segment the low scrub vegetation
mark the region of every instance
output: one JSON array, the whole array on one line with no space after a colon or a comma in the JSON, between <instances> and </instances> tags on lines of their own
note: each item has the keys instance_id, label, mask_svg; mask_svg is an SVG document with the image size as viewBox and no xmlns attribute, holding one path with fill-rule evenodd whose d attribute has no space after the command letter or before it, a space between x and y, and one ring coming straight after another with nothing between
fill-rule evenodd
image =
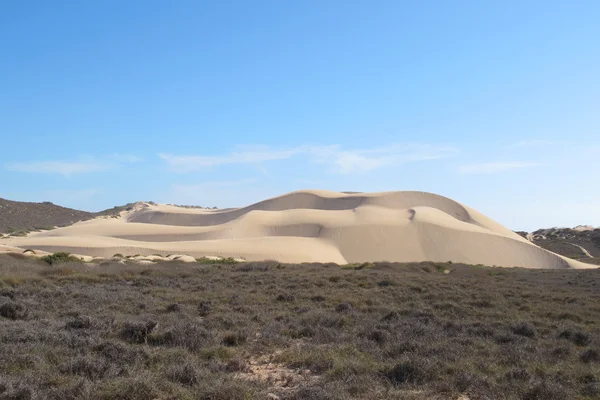
<instances>
[{"instance_id":1,"label":"low scrub vegetation","mask_svg":"<svg viewBox=\"0 0 600 400\"><path fill-rule=\"evenodd\" d=\"M211 258L205 257L200 257L202 258L197 258L196 261L203 264L218 264L222 265L233 264L237 264L238 262L233 258L229 257L216 260Z\"/></svg>"},{"instance_id":2,"label":"low scrub vegetation","mask_svg":"<svg viewBox=\"0 0 600 400\"><path fill-rule=\"evenodd\" d=\"M25 256L0 256L0 399L277 399L519 399L528 400L599 399L600 387L600 270L536 270L485 268L446 263L391 264L377 263L345 269L333 264L284 265L276 262L231 264L214 261L205 264L161 263L152 266L106 261L92 266L73 262L59 267Z\"/></svg>"},{"instance_id":3,"label":"low scrub vegetation","mask_svg":"<svg viewBox=\"0 0 600 400\"><path fill-rule=\"evenodd\" d=\"M63 263L74 262L80 262L80 259L66 252L59 252L51 254L44 256L40 259L50 265L54 265Z\"/></svg>"}]
</instances>

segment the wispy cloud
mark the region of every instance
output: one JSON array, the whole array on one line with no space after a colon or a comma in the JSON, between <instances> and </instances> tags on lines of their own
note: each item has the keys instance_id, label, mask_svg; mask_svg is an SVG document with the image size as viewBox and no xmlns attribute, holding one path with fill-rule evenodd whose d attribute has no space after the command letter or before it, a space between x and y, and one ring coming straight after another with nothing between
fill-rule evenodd
<instances>
[{"instance_id":1,"label":"wispy cloud","mask_svg":"<svg viewBox=\"0 0 600 400\"><path fill-rule=\"evenodd\" d=\"M60 174L67 176L78 174L102 171L109 169L113 166L103 162L53 161L32 161L34 162L20 163L15 163L6 165L6 169L13 171L31 173Z\"/></svg>"},{"instance_id":2,"label":"wispy cloud","mask_svg":"<svg viewBox=\"0 0 600 400\"><path fill-rule=\"evenodd\" d=\"M569 143L567 141L549 140L539 139L536 139L532 140L524 140L513 143L510 147L543 147Z\"/></svg>"},{"instance_id":3,"label":"wispy cloud","mask_svg":"<svg viewBox=\"0 0 600 400\"><path fill-rule=\"evenodd\" d=\"M528 168L541 166L542 164L534 162L492 162L490 163L485 163L465 165L459 167L458 172L462 174L492 174L506 172L518 169Z\"/></svg>"},{"instance_id":4,"label":"wispy cloud","mask_svg":"<svg viewBox=\"0 0 600 400\"><path fill-rule=\"evenodd\" d=\"M232 164L246 164L259 163L267 161L280 160L287 159L295 155L302 153L305 149L298 147L293 148L275 149L264 147L256 147L234 152L226 155L216 156L176 155L160 153L159 157L165 161L171 169L177 172L188 172L195 171L211 167Z\"/></svg>"},{"instance_id":5,"label":"wispy cloud","mask_svg":"<svg viewBox=\"0 0 600 400\"><path fill-rule=\"evenodd\" d=\"M53 190L49 190L42 192L44 199L51 199L61 205L66 203L67 198L71 203L78 201L85 201L89 200L93 198L102 192L102 190L97 188L90 188L86 189L77 189Z\"/></svg>"},{"instance_id":6,"label":"wispy cloud","mask_svg":"<svg viewBox=\"0 0 600 400\"><path fill-rule=\"evenodd\" d=\"M28 173L51 174L59 174L66 177L74 175L98 172L104 171L116 168L125 163L132 163L141 161L141 159L133 155L114 154L101 157L87 157L76 160L33 161L17 163L6 164L5 169L11 171Z\"/></svg>"},{"instance_id":7,"label":"wispy cloud","mask_svg":"<svg viewBox=\"0 0 600 400\"><path fill-rule=\"evenodd\" d=\"M371 171L382 167L443 158L458 154L459 150L455 147L435 145L393 144L385 147L358 149L345 149L338 145L314 146L305 145L287 148L273 148L265 146L248 146L229 154L217 156L202 156L163 154L158 154L174 172L189 172L217 166L232 164L249 164L288 159L300 155L308 156L310 162L331 165L331 171L343 174Z\"/></svg>"},{"instance_id":8,"label":"wispy cloud","mask_svg":"<svg viewBox=\"0 0 600 400\"><path fill-rule=\"evenodd\" d=\"M182 204L190 204L208 206L230 207L244 205L241 203L256 201L263 198L264 194L262 190L256 187L257 180L253 178L234 180L224 181L211 181L187 184L176 184L172 185L170 190L163 194L162 201L167 203Z\"/></svg>"},{"instance_id":9,"label":"wispy cloud","mask_svg":"<svg viewBox=\"0 0 600 400\"><path fill-rule=\"evenodd\" d=\"M198 183L188 184L176 184L172 185L173 189L181 193L182 192L190 193L191 192L198 192L209 189L222 188L228 188L252 184L256 182L256 179L252 178L243 179L232 181L211 181Z\"/></svg>"},{"instance_id":10,"label":"wispy cloud","mask_svg":"<svg viewBox=\"0 0 600 400\"><path fill-rule=\"evenodd\" d=\"M143 159L142 158L135 155L130 154L126 154L114 153L106 157L116 162L121 163L126 163L131 164L143 161Z\"/></svg>"},{"instance_id":11,"label":"wispy cloud","mask_svg":"<svg viewBox=\"0 0 600 400\"><path fill-rule=\"evenodd\" d=\"M369 172L379 168L403 164L441 159L457 155L460 151L456 148L451 146L429 145L401 144L395 144L386 147L352 150L346 150L342 149L338 146L334 147L330 147L326 150L315 153L316 161L322 163L333 163L332 170L340 174L359 173Z\"/></svg>"}]
</instances>

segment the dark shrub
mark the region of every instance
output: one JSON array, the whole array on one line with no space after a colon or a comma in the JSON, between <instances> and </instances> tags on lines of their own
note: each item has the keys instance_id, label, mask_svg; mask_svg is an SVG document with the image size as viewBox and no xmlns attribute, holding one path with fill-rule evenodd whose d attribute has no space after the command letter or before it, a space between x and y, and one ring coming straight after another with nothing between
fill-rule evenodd
<instances>
[{"instance_id":1,"label":"dark shrub","mask_svg":"<svg viewBox=\"0 0 600 400\"><path fill-rule=\"evenodd\" d=\"M580 355L580 359L585 363L600 362L600 351L599 351L595 349L589 349L585 351Z\"/></svg>"},{"instance_id":2,"label":"dark shrub","mask_svg":"<svg viewBox=\"0 0 600 400\"><path fill-rule=\"evenodd\" d=\"M569 340L578 346L586 346L591 343L591 338L589 334L579 331L573 331L568 329L561 332L558 337L560 338Z\"/></svg>"},{"instance_id":3,"label":"dark shrub","mask_svg":"<svg viewBox=\"0 0 600 400\"><path fill-rule=\"evenodd\" d=\"M587 373L589 374L585 374L579 378L579 382L582 383L598 383L598 378L596 378L596 376L591 373Z\"/></svg>"},{"instance_id":4,"label":"dark shrub","mask_svg":"<svg viewBox=\"0 0 600 400\"><path fill-rule=\"evenodd\" d=\"M84 378L77 379L72 383L65 383L65 385L50 388L47 393L46 400L72 400L89 399L93 398L92 391L92 385L89 379L82 377Z\"/></svg>"},{"instance_id":5,"label":"dark shrub","mask_svg":"<svg viewBox=\"0 0 600 400\"><path fill-rule=\"evenodd\" d=\"M494 336L494 339L496 343L501 344L507 344L515 342L515 341L519 338L511 334L499 334Z\"/></svg>"},{"instance_id":6,"label":"dark shrub","mask_svg":"<svg viewBox=\"0 0 600 400\"><path fill-rule=\"evenodd\" d=\"M231 360L227 363L225 370L229 372L249 372L250 368L247 362L244 360L240 358L236 358Z\"/></svg>"},{"instance_id":7,"label":"dark shrub","mask_svg":"<svg viewBox=\"0 0 600 400\"><path fill-rule=\"evenodd\" d=\"M388 379L393 383L398 385L409 384L421 385L431 381L431 380L435 378L436 374L431 365L429 365L427 360L422 359L420 360L408 360L398 364L390 370L387 374Z\"/></svg>"},{"instance_id":8,"label":"dark shrub","mask_svg":"<svg viewBox=\"0 0 600 400\"><path fill-rule=\"evenodd\" d=\"M286 302L294 302L296 299L294 295L287 293L282 293L277 296L277 301Z\"/></svg>"},{"instance_id":9,"label":"dark shrub","mask_svg":"<svg viewBox=\"0 0 600 400\"><path fill-rule=\"evenodd\" d=\"M311 301L316 302L321 302L326 300L325 296L317 295L312 297L311 296Z\"/></svg>"},{"instance_id":10,"label":"dark shrub","mask_svg":"<svg viewBox=\"0 0 600 400\"><path fill-rule=\"evenodd\" d=\"M216 380L209 385L199 385L199 387L193 398L199 400L236 400L259 399L264 399L265 397L261 397L254 391L249 383L243 380L227 379L220 380Z\"/></svg>"},{"instance_id":11,"label":"dark shrub","mask_svg":"<svg viewBox=\"0 0 600 400\"><path fill-rule=\"evenodd\" d=\"M175 303L171 304L170 304L166 307L166 311L171 313L172 312L177 312L181 311L181 307L179 304Z\"/></svg>"},{"instance_id":12,"label":"dark shrub","mask_svg":"<svg viewBox=\"0 0 600 400\"><path fill-rule=\"evenodd\" d=\"M130 365L147 359L148 357L144 350L134 347L126 345L120 342L103 342L92 349L109 362L113 363Z\"/></svg>"},{"instance_id":13,"label":"dark shrub","mask_svg":"<svg viewBox=\"0 0 600 400\"><path fill-rule=\"evenodd\" d=\"M389 322L398 320L401 316L399 312L395 311L391 311L381 318L383 322L384 321Z\"/></svg>"},{"instance_id":14,"label":"dark shrub","mask_svg":"<svg viewBox=\"0 0 600 400\"><path fill-rule=\"evenodd\" d=\"M77 357L79 358L72 359L68 361L59 368L62 373L65 374L79 375L93 381L104 377L108 369L108 367L103 359L84 357Z\"/></svg>"},{"instance_id":15,"label":"dark shrub","mask_svg":"<svg viewBox=\"0 0 600 400\"><path fill-rule=\"evenodd\" d=\"M572 336L571 340L574 341L572 342L578 346L586 346L591 343L592 340L590 336L586 333L581 332L577 332Z\"/></svg>"},{"instance_id":16,"label":"dark shrub","mask_svg":"<svg viewBox=\"0 0 600 400\"><path fill-rule=\"evenodd\" d=\"M198 312L200 316L206 316L210 314L212 310L213 306L211 301L203 301L199 303L198 308Z\"/></svg>"},{"instance_id":17,"label":"dark shrub","mask_svg":"<svg viewBox=\"0 0 600 400\"><path fill-rule=\"evenodd\" d=\"M150 334L156 327L158 323L154 321L146 321L144 322L127 322L124 326L121 332L121 337L125 340L134 343L147 343L148 337Z\"/></svg>"},{"instance_id":18,"label":"dark shrub","mask_svg":"<svg viewBox=\"0 0 600 400\"><path fill-rule=\"evenodd\" d=\"M210 344L212 340L212 336L211 332L201 325L195 322L183 322L170 328L164 333L155 339L155 344L186 348L191 351L196 351Z\"/></svg>"},{"instance_id":19,"label":"dark shrub","mask_svg":"<svg viewBox=\"0 0 600 400\"><path fill-rule=\"evenodd\" d=\"M11 301L4 303L0 305L0 316L13 320L24 319L28 316L28 308L23 304Z\"/></svg>"},{"instance_id":20,"label":"dark shrub","mask_svg":"<svg viewBox=\"0 0 600 400\"><path fill-rule=\"evenodd\" d=\"M162 399L161 392L157 387L157 381L150 376L146 374L142 375L137 375L113 381L110 385L106 385L101 398L113 400L137 400Z\"/></svg>"},{"instance_id":21,"label":"dark shrub","mask_svg":"<svg viewBox=\"0 0 600 400\"><path fill-rule=\"evenodd\" d=\"M166 374L167 378L171 381L177 383L188 386L193 386L199 383L201 376L199 369L193 363L189 362L184 362L183 364L179 364L173 365L169 368Z\"/></svg>"},{"instance_id":22,"label":"dark shrub","mask_svg":"<svg viewBox=\"0 0 600 400\"><path fill-rule=\"evenodd\" d=\"M376 284L380 287L385 287L392 286L395 284L390 280L386 280L388 279L380 281Z\"/></svg>"},{"instance_id":23,"label":"dark shrub","mask_svg":"<svg viewBox=\"0 0 600 400\"><path fill-rule=\"evenodd\" d=\"M524 322L514 325L511 329L514 334L531 338L535 336L536 334L536 330L535 328L532 324Z\"/></svg>"},{"instance_id":24,"label":"dark shrub","mask_svg":"<svg viewBox=\"0 0 600 400\"><path fill-rule=\"evenodd\" d=\"M509 381L519 381L523 382L528 381L531 377L531 375L526 369L522 368L516 368L509 371L505 374L506 379Z\"/></svg>"},{"instance_id":25,"label":"dark shrub","mask_svg":"<svg viewBox=\"0 0 600 400\"><path fill-rule=\"evenodd\" d=\"M522 398L524 400L562 400L569 399L573 398L572 394L569 390L558 383L554 382L549 382L545 380L540 383L536 384L525 392Z\"/></svg>"},{"instance_id":26,"label":"dark shrub","mask_svg":"<svg viewBox=\"0 0 600 400\"><path fill-rule=\"evenodd\" d=\"M14 300L15 296L15 291L13 290L8 289L4 288L1 288L0 291L0 297L4 297Z\"/></svg>"},{"instance_id":27,"label":"dark shrub","mask_svg":"<svg viewBox=\"0 0 600 400\"><path fill-rule=\"evenodd\" d=\"M67 329L92 329L97 326L97 322L91 317L83 315L84 316L78 316L74 318L69 321L65 325Z\"/></svg>"},{"instance_id":28,"label":"dark shrub","mask_svg":"<svg viewBox=\"0 0 600 400\"><path fill-rule=\"evenodd\" d=\"M353 310L353 306L351 303L347 302L344 302L339 304L334 309L338 312L349 312Z\"/></svg>"},{"instance_id":29,"label":"dark shrub","mask_svg":"<svg viewBox=\"0 0 600 400\"><path fill-rule=\"evenodd\" d=\"M581 394L590 398L600 398L600 383L595 382L597 383L588 383L583 386L580 392Z\"/></svg>"},{"instance_id":30,"label":"dark shrub","mask_svg":"<svg viewBox=\"0 0 600 400\"><path fill-rule=\"evenodd\" d=\"M387 342L389 337L389 334L382 330L376 329L372 331L367 335L368 339L373 341L381 345Z\"/></svg>"},{"instance_id":31,"label":"dark shrub","mask_svg":"<svg viewBox=\"0 0 600 400\"><path fill-rule=\"evenodd\" d=\"M470 372L466 371L461 371L454 377L453 382L453 386L455 390L462 393L469 392L474 392L477 390L473 390L483 385L486 382L482 382L482 378ZM445 385L445 382L441 382L438 387ZM443 389L439 391L444 391Z\"/></svg>"},{"instance_id":32,"label":"dark shrub","mask_svg":"<svg viewBox=\"0 0 600 400\"><path fill-rule=\"evenodd\" d=\"M0 379L0 399L5 400L34 400L39 398L36 390L32 387L26 384L21 382L17 383L8 382L4 382Z\"/></svg>"},{"instance_id":33,"label":"dark shrub","mask_svg":"<svg viewBox=\"0 0 600 400\"><path fill-rule=\"evenodd\" d=\"M304 386L299 388L284 398L287 400L331 400L339 398L334 396L334 395L326 389L322 387L316 386Z\"/></svg>"},{"instance_id":34,"label":"dark shrub","mask_svg":"<svg viewBox=\"0 0 600 400\"><path fill-rule=\"evenodd\" d=\"M225 333L223 337L222 342L225 346L237 346L241 345L245 343L247 339L247 334L244 332L239 331L237 332L229 332Z\"/></svg>"},{"instance_id":35,"label":"dark shrub","mask_svg":"<svg viewBox=\"0 0 600 400\"><path fill-rule=\"evenodd\" d=\"M471 303L471 304L473 307L480 308L493 308L495 304L488 300L479 300L477 301Z\"/></svg>"},{"instance_id":36,"label":"dark shrub","mask_svg":"<svg viewBox=\"0 0 600 400\"><path fill-rule=\"evenodd\" d=\"M551 356L552 356L558 359L566 359L571 353L571 348L563 346L561 346L554 349L550 352Z\"/></svg>"}]
</instances>

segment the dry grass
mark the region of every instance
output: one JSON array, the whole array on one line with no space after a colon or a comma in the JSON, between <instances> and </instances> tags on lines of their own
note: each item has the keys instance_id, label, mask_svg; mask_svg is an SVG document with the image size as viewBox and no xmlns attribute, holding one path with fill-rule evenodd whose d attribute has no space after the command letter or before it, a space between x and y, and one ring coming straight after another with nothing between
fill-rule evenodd
<instances>
[{"instance_id":1,"label":"dry grass","mask_svg":"<svg viewBox=\"0 0 600 400\"><path fill-rule=\"evenodd\" d=\"M600 398L600 270L568 271L501 269L450 264L371 264L366 267L344 268L331 264L282 265L275 262L230 265L167 263L150 266L110 263L91 265L73 263L51 266L30 258L2 256L0 260L0 399L266 399L269 392L284 399L455 399L465 395L470 399L589 399Z\"/></svg>"}]
</instances>

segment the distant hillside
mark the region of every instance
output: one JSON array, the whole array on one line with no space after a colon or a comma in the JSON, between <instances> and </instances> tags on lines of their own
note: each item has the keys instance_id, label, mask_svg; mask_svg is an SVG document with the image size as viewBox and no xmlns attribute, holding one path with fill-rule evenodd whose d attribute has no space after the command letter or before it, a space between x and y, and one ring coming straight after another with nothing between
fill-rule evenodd
<instances>
[{"instance_id":1,"label":"distant hillside","mask_svg":"<svg viewBox=\"0 0 600 400\"><path fill-rule=\"evenodd\" d=\"M80 221L92 219L101 216L116 216L122 211L130 210L137 203L130 203L95 213L72 209L56 205L50 202L44 202L38 203L13 201L0 198L0 234L5 233L20 237L30 231L52 229L56 226L66 226ZM600 229L588 226L580 226L573 228L558 228L540 229L534 232L515 232L528 239L538 246L558 254L585 262L600 264ZM190 208L205 208L196 206L180 206Z\"/></svg>"},{"instance_id":2,"label":"distant hillside","mask_svg":"<svg viewBox=\"0 0 600 400\"><path fill-rule=\"evenodd\" d=\"M521 232L516 232L520 235L529 239L538 246L570 258L577 259L583 262L590 262L600 264L600 229L587 226L580 226L573 228L556 228L540 229L531 233Z\"/></svg>"},{"instance_id":3,"label":"distant hillside","mask_svg":"<svg viewBox=\"0 0 600 400\"><path fill-rule=\"evenodd\" d=\"M35 231L52 229L56 226L67 226L77 222L91 219L103 216L117 216L120 212L132 210L136 203L128 203L121 206L117 206L98 212L90 212L72 209L56 205L50 202L25 202L13 201L0 198L0 234L9 234L13 236L22 236L31 231ZM216 209L217 207L207 207L188 205L174 205L178 207L200 209ZM148 204L156 204L149 200Z\"/></svg>"},{"instance_id":4,"label":"distant hillside","mask_svg":"<svg viewBox=\"0 0 600 400\"><path fill-rule=\"evenodd\" d=\"M124 206L118 206L110 209L95 213L72 209L56 205L50 202L34 203L36 202L21 202L8 200L0 198L0 233L7 233L18 236L33 230L44 230L51 229L56 226L67 226L79 221L91 219L100 216L107 216L116 215L121 211L133 207L133 202Z\"/></svg>"},{"instance_id":5,"label":"distant hillside","mask_svg":"<svg viewBox=\"0 0 600 400\"><path fill-rule=\"evenodd\" d=\"M55 205L49 202L36 203L12 201L0 198L0 232L5 233L16 233L23 230L46 229L56 226L68 225L78 221L90 219L94 217L93 213L67 208Z\"/></svg>"}]
</instances>

